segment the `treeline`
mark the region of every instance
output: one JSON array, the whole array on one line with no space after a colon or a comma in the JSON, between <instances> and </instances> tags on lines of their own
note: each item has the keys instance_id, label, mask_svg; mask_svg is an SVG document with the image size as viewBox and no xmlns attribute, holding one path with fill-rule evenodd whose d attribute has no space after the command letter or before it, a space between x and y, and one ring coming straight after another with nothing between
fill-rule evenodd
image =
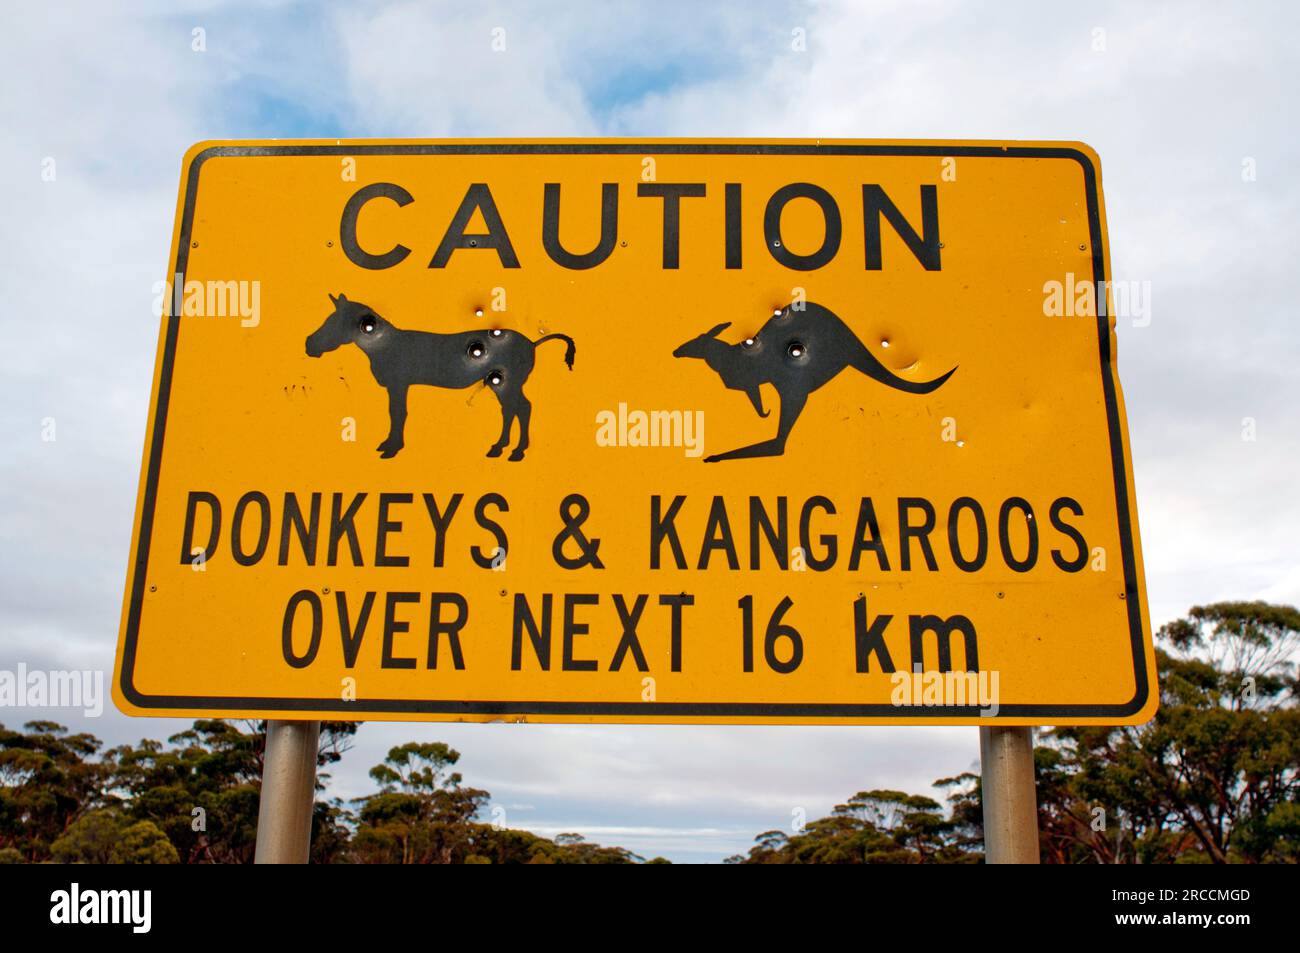
<instances>
[{"instance_id":1,"label":"treeline","mask_svg":"<svg viewBox=\"0 0 1300 953\"><path fill-rule=\"evenodd\" d=\"M1045 863L1296 863L1300 858L1300 694L1294 658L1300 643L1300 613L1295 608L1258 602L1231 602L1191 608L1188 616L1160 628L1157 654L1161 702L1156 718L1142 727L1062 727L1039 733L1035 754L1041 861ZM978 776L968 774L934 782L949 792L947 809L931 798L894 791L863 791L798 832L770 831L759 836L747 856L728 858L734 863L982 863L982 808Z\"/></svg>"},{"instance_id":2,"label":"treeline","mask_svg":"<svg viewBox=\"0 0 1300 953\"><path fill-rule=\"evenodd\" d=\"M1251 602L1202 606L1159 630L1160 709L1152 723L1134 728L1058 728L1040 733L1035 751L1041 854L1046 863L1294 863L1300 860L1300 693L1293 657L1300 642L1300 613L1293 607ZM0 863L249 863L254 855L265 725L202 719L164 743L152 740L106 750L92 734L71 734L53 722L30 722L22 732L0 728ZM490 793L463 785L456 750L436 742L397 746L370 773L377 790L352 802L320 798L314 806L312 860L320 863L646 863L626 849L588 843L575 833L548 838L482 821ZM978 775L966 774L935 782L946 794L946 806L927 796L888 790L865 790L797 830L760 833L748 855L729 858L732 863L982 863L982 809ZM351 743L355 723L325 722L318 755L320 789Z\"/></svg>"},{"instance_id":3,"label":"treeline","mask_svg":"<svg viewBox=\"0 0 1300 953\"><path fill-rule=\"evenodd\" d=\"M100 752L101 742L90 734L70 734L53 722L31 722L20 732L0 728L0 863L250 863L254 857L266 723L237 725L221 720L200 720L165 744L152 740ZM391 749L385 761L370 771L378 790L351 803L321 799L314 804L311 860L316 863L474 863L599 864L640 863L644 859L624 849L588 843L574 833L551 839L478 820L490 793L465 786L453 768L461 755L443 743L410 743ZM324 769L342 758L358 725L326 721L322 726L317 768ZM318 789L322 789L329 773L318 770Z\"/></svg>"}]
</instances>

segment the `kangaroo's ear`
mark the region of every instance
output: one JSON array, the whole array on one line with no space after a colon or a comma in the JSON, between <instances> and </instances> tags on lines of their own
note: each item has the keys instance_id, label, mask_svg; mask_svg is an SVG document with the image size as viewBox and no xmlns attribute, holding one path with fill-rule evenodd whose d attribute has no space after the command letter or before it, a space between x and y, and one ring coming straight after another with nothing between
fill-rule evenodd
<instances>
[{"instance_id":1,"label":"kangaroo's ear","mask_svg":"<svg viewBox=\"0 0 1300 953\"><path fill-rule=\"evenodd\" d=\"M731 326L731 322L724 322L717 325L707 332L706 336L711 337L715 337L725 329Z\"/></svg>"}]
</instances>

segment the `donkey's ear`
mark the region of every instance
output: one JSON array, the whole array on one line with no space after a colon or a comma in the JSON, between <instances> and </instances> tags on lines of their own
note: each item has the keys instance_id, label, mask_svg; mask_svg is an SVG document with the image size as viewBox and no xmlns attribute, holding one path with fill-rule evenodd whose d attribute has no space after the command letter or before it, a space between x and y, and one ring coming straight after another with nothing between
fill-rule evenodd
<instances>
[{"instance_id":1,"label":"donkey's ear","mask_svg":"<svg viewBox=\"0 0 1300 953\"><path fill-rule=\"evenodd\" d=\"M338 298L337 298L332 294L327 293L331 303L337 306L338 302Z\"/></svg>"},{"instance_id":2,"label":"donkey's ear","mask_svg":"<svg viewBox=\"0 0 1300 953\"><path fill-rule=\"evenodd\" d=\"M348 300L345 294L344 293L340 293L338 297L338 300L345 302Z\"/></svg>"},{"instance_id":3,"label":"donkey's ear","mask_svg":"<svg viewBox=\"0 0 1300 953\"><path fill-rule=\"evenodd\" d=\"M708 332L706 336L711 337L715 337L725 329L731 326L731 322L724 322L715 326Z\"/></svg>"}]
</instances>

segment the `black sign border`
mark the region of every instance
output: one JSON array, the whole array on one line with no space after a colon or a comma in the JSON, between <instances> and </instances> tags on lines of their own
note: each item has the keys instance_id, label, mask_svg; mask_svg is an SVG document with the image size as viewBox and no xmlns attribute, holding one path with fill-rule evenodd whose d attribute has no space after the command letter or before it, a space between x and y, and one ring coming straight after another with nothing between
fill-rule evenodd
<instances>
[{"instance_id":1,"label":"black sign border","mask_svg":"<svg viewBox=\"0 0 1300 953\"><path fill-rule=\"evenodd\" d=\"M1130 702L1114 705L1001 705L996 716L984 717L977 706L895 706L891 704L671 702L504 702L392 699L314 699L220 696L147 695L134 688L133 677L171 383L181 315L168 317L147 468L144 501L135 542L131 593L122 652L119 688L123 697L138 708L162 713L179 710L336 712L354 717L423 713L454 716L687 717L716 718L789 718L933 720L975 719L992 724L1000 720L1034 718L1046 723L1130 716L1144 708L1150 693L1124 449L1105 295L1097 295L1100 367L1107 413L1136 691ZM1107 279L1096 168L1088 154L1070 146L985 146L929 144L908 145L828 143L627 142L349 144L216 145L195 153L189 167L173 276L185 275L201 165L218 157L485 155L641 155L654 154L850 156L1067 159L1078 162L1084 175L1094 282Z\"/></svg>"}]
</instances>

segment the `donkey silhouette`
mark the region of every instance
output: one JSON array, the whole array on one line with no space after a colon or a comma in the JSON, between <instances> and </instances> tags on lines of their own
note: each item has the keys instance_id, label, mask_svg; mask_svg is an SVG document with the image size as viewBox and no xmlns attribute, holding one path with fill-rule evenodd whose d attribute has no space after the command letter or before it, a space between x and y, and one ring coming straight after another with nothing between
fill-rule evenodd
<instances>
[{"instance_id":1,"label":"donkey silhouette","mask_svg":"<svg viewBox=\"0 0 1300 953\"><path fill-rule=\"evenodd\" d=\"M759 386L767 382L775 386L780 398L780 414L777 435L769 440L706 457L704 462L783 455L787 439L810 394L850 367L890 387L912 394L928 394L942 385L956 371L956 367L930 382L912 382L899 377L884 366L832 310L807 301L801 310L787 306L767 321L757 335L739 344L729 344L716 337L731 324L725 321L675 349L674 357L703 359L729 389L744 391L761 418L770 415L763 407Z\"/></svg>"},{"instance_id":2,"label":"donkey silhouette","mask_svg":"<svg viewBox=\"0 0 1300 953\"><path fill-rule=\"evenodd\" d=\"M420 384L459 390L482 382L498 397L502 412L502 434L487 452L487 457L499 457L510 438L513 421L519 419L519 439L508 460L520 461L529 445L529 428L532 406L522 389L534 365L534 347L553 338L566 342L565 362L572 371L575 353L575 342L564 334L548 334L534 341L512 330L486 329L444 334L399 329L368 306L340 295L329 297L335 309L305 342L307 356L316 357L352 342L367 354L374 379L389 392L390 434L377 448L382 458L392 458L403 448L409 386Z\"/></svg>"}]
</instances>

